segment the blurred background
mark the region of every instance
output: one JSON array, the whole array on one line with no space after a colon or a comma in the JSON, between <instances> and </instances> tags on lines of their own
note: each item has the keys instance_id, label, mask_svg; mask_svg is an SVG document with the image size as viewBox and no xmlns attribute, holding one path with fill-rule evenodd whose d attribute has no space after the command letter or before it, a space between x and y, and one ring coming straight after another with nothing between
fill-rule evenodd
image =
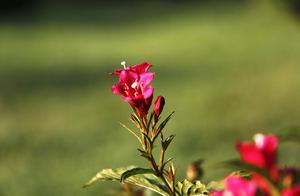
<instances>
[{"instance_id":1,"label":"blurred background","mask_svg":"<svg viewBox=\"0 0 300 196\"><path fill-rule=\"evenodd\" d=\"M85 190L80 187L98 171L103 168L133 165L145 166L146 162L137 154L138 142L117 123L120 121L129 125L130 107L119 98L111 93L111 86L118 81L107 73L121 66L120 62L124 60L130 65L147 61L153 64L152 71L156 72L155 85L155 95L164 95L166 99L165 116L175 109L176 113L168 125L168 134L175 133L176 137L168 156L174 156L179 179L184 177L186 168L189 163L200 158L205 159L203 181L207 182L212 179L219 179L230 171L215 166L221 161L238 157L234 147L235 142L239 140L251 140L254 133L275 133L281 137L279 156L279 162L300 166L300 138L300 0L156 0L152 1L120 0L2 0L0 7L0 196L39 195L47 196L76 195L112 195L120 189L118 183L103 182Z\"/></svg>"}]
</instances>

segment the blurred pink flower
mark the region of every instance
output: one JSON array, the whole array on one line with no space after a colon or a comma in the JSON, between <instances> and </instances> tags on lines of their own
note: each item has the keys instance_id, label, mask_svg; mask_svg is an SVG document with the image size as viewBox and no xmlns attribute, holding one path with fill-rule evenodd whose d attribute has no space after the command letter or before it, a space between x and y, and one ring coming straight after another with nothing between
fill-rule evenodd
<instances>
[{"instance_id":1,"label":"blurred pink flower","mask_svg":"<svg viewBox=\"0 0 300 196\"><path fill-rule=\"evenodd\" d=\"M297 185L291 188L284 189L281 194L281 196L300 196L300 184Z\"/></svg>"},{"instance_id":2,"label":"blurred pink flower","mask_svg":"<svg viewBox=\"0 0 300 196\"><path fill-rule=\"evenodd\" d=\"M152 65L148 63L144 63L133 66L129 66L122 69L117 69L111 73L119 76L119 81L117 84L113 85L112 89L113 93L120 95L124 101L128 102L131 106L135 108L138 113L141 117L145 117L147 114L150 107L152 101L153 93L154 88L148 84L153 80L154 76L154 72L147 72Z\"/></svg>"},{"instance_id":3,"label":"blurred pink flower","mask_svg":"<svg viewBox=\"0 0 300 196\"><path fill-rule=\"evenodd\" d=\"M155 120L157 121L159 116L160 116L161 113L163 109L165 104L165 100L163 96L158 96L156 100L155 101L154 106Z\"/></svg>"},{"instance_id":4,"label":"blurred pink flower","mask_svg":"<svg viewBox=\"0 0 300 196\"><path fill-rule=\"evenodd\" d=\"M277 180L278 178L278 170L276 165L277 157L278 138L274 135L270 135L256 134L254 137L254 142L239 142L236 146L236 147L240 154L242 160L247 163L252 164L261 168L268 170L269 173L273 180Z\"/></svg>"},{"instance_id":5,"label":"blurred pink flower","mask_svg":"<svg viewBox=\"0 0 300 196\"><path fill-rule=\"evenodd\" d=\"M239 176L235 176L231 175L226 178L224 184L225 182L225 186L224 190L220 191L213 192L209 195L212 196L255 196L256 190L257 189L256 185L253 181L249 180L247 180Z\"/></svg>"},{"instance_id":6,"label":"blurred pink flower","mask_svg":"<svg viewBox=\"0 0 300 196\"><path fill-rule=\"evenodd\" d=\"M252 172L252 179L251 177L252 182L254 182L256 184L257 188L258 191L259 189L260 196L272 196L272 191L273 193L274 189L271 185L269 181L264 177L259 174L254 172L253 174Z\"/></svg>"}]
</instances>

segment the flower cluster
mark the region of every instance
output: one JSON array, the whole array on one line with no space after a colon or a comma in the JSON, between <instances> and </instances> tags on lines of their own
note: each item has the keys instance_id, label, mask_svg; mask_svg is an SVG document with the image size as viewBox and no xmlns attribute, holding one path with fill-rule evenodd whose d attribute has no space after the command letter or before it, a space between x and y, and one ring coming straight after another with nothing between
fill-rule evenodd
<instances>
[{"instance_id":1,"label":"flower cluster","mask_svg":"<svg viewBox=\"0 0 300 196\"><path fill-rule=\"evenodd\" d=\"M112 89L113 93L120 95L124 101L128 102L137 112L141 117L145 117L147 114L152 102L154 88L149 84L154 78L154 73L148 71L151 66L152 65L146 62L145 63L124 67L124 69L116 69L112 74L119 76L119 81L117 84L113 85ZM160 114L164 103L164 97L159 96L156 102L155 107L155 112L157 118Z\"/></svg>"},{"instance_id":2,"label":"flower cluster","mask_svg":"<svg viewBox=\"0 0 300 196\"><path fill-rule=\"evenodd\" d=\"M224 185L225 187L225 189L221 191L217 191L212 193L211 195L214 196L254 196L256 191L256 184L252 181L248 181L245 179L239 176L235 175L231 175L227 177L226 177Z\"/></svg>"},{"instance_id":3,"label":"flower cluster","mask_svg":"<svg viewBox=\"0 0 300 196\"><path fill-rule=\"evenodd\" d=\"M236 147L244 164L247 164L253 168L250 172L251 175L250 180L236 175L229 175L224 181L224 190L218 191L211 193L212 196L254 196L258 195L267 196L279 195L284 196L300 196L300 190L299 171L294 168L280 168L277 164L277 160L278 138L274 135L270 135L256 134L254 137L254 142L241 142L237 143Z\"/></svg>"}]
</instances>

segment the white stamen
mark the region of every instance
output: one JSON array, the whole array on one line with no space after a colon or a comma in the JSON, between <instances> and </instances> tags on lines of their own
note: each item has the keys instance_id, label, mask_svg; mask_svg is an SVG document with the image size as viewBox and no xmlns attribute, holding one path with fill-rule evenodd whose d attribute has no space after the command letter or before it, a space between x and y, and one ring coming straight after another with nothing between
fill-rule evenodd
<instances>
[{"instance_id":1,"label":"white stamen","mask_svg":"<svg viewBox=\"0 0 300 196\"><path fill-rule=\"evenodd\" d=\"M131 87L134 88L136 88L138 84L137 81L137 80L133 83L132 83Z\"/></svg>"},{"instance_id":2,"label":"white stamen","mask_svg":"<svg viewBox=\"0 0 300 196\"><path fill-rule=\"evenodd\" d=\"M264 144L264 135L259 133L260 134L255 134L254 136L254 140L258 148L263 148Z\"/></svg>"},{"instance_id":3,"label":"white stamen","mask_svg":"<svg viewBox=\"0 0 300 196\"><path fill-rule=\"evenodd\" d=\"M122 61L121 64L124 68L125 70L126 66L126 61Z\"/></svg>"}]
</instances>

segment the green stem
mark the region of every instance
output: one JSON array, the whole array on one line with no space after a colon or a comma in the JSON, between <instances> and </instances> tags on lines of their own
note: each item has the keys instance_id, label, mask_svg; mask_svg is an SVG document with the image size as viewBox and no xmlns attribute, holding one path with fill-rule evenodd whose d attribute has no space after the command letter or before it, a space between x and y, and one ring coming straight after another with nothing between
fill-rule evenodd
<instances>
[{"instance_id":1,"label":"green stem","mask_svg":"<svg viewBox=\"0 0 300 196\"><path fill-rule=\"evenodd\" d=\"M170 196L175 196L175 194L173 190L169 184L168 182L163 175L162 173L160 177L159 175L160 178L164 183L167 187L168 190L170 194Z\"/></svg>"},{"instance_id":2,"label":"green stem","mask_svg":"<svg viewBox=\"0 0 300 196\"><path fill-rule=\"evenodd\" d=\"M174 190L174 186L171 187L169 183L163 174L163 172L159 169L155 160L153 156L152 151L151 152L151 158L150 162L153 169L155 170L156 176L160 178L166 186L170 195L171 196L175 196Z\"/></svg>"},{"instance_id":3,"label":"green stem","mask_svg":"<svg viewBox=\"0 0 300 196\"><path fill-rule=\"evenodd\" d=\"M150 160L151 165L154 170L156 174L156 176L160 178L167 188L170 195L171 196L175 196L174 189L174 185L172 186L170 186L169 182L168 182L163 173L163 170L160 168L163 164L165 153L163 149L161 149L160 165L157 164L153 155L153 145L148 143L144 137L143 138L143 139L145 143L144 149L145 147L150 156ZM146 125L147 121L144 119L143 118L142 123L143 130L140 131L144 131L142 132L149 134L149 130L146 130Z\"/></svg>"},{"instance_id":4,"label":"green stem","mask_svg":"<svg viewBox=\"0 0 300 196\"><path fill-rule=\"evenodd\" d=\"M161 149L160 158L160 164L159 165L161 170L165 169L163 168L162 167L164 163L165 151L164 149Z\"/></svg>"}]
</instances>

